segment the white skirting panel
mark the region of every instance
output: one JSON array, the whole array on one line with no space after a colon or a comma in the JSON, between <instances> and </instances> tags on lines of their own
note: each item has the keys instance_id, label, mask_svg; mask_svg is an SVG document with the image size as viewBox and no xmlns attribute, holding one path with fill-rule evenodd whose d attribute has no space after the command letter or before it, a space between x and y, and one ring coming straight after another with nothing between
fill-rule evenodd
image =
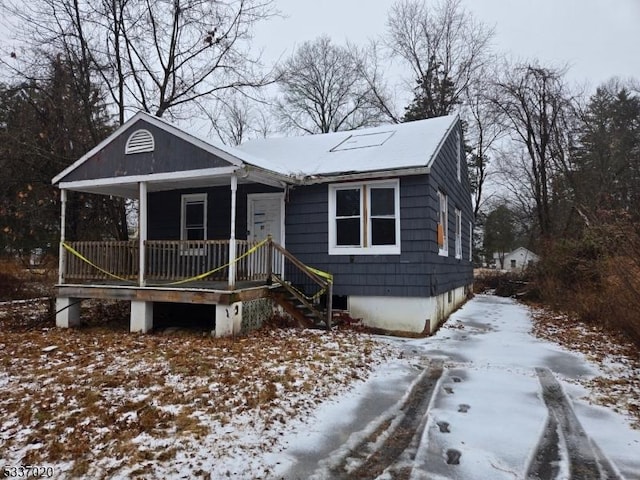
<instances>
[{"instance_id":1,"label":"white skirting panel","mask_svg":"<svg viewBox=\"0 0 640 480\"><path fill-rule=\"evenodd\" d=\"M430 334L457 308L466 302L468 287L460 287L435 297L398 297L376 296L348 296L348 313L354 318L361 318L366 326L377 328L393 332L405 332L409 334Z\"/></svg>"}]
</instances>

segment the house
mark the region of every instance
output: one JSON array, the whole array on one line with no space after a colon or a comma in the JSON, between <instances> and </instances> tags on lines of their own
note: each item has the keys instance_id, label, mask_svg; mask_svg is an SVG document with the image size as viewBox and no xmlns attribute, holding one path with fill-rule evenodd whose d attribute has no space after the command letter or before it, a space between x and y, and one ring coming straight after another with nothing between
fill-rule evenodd
<instances>
[{"instance_id":1,"label":"house","mask_svg":"<svg viewBox=\"0 0 640 480\"><path fill-rule=\"evenodd\" d=\"M278 306L300 321L330 323L333 309L347 310L351 316L381 330L417 335L428 334L467 298L472 282L471 244L472 208L459 117L451 116L347 132L249 141L238 148L215 145L148 114L138 113L101 143L52 180L61 190L62 207L59 281L57 287L57 326L68 327L79 323L79 298L118 299L131 301L131 331L147 331L153 327L153 304L160 302L212 304L216 335L228 335L254 324ZM125 242L106 241L78 242L64 237L67 192L84 192L135 199L139 201L138 240Z\"/></svg>"},{"instance_id":2,"label":"house","mask_svg":"<svg viewBox=\"0 0 640 480\"><path fill-rule=\"evenodd\" d=\"M510 252L504 254L502 264L500 260L501 255L498 253L494 253L494 260L496 261L496 265L502 265L503 270L523 272L528 267L539 261L539 256L533 252L524 247L518 247L518 248Z\"/></svg>"}]
</instances>

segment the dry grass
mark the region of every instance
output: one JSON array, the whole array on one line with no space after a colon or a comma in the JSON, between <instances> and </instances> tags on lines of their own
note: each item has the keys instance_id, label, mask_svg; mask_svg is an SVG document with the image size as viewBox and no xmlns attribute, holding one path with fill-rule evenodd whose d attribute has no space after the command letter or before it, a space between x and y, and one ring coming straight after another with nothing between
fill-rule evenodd
<instances>
[{"instance_id":1,"label":"dry grass","mask_svg":"<svg viewBox=\"0 0 640 480\"><path fill-rule=\"evenodd\" d=\"M217 457L242 453L243 443L249 442L256 451L269 451L280 439L275 427L309 414L319 402L346 389L353 381L366 377L370 369L392 353L390 347L377 344L368 336L352 332L332 332L267 329L239 339L217 339L195 333L175 335L137 335L102 327L64 330L41 325L37 328L0 328L0 384L4 395L0 399L0 458L11 464L54 464L61 478L86 477L107 478L115 474L152 479L160 464L168 468L158 478L174 468L193 473L203 470L214 449ZM255 433L240 443L234 436L244 427ZM11 324L12 313L5 311L0 314L0 327Z\"/></svg>"},{"instance_id":2,"label":"dry grass","mask_svg":"<svg viewBox=\"0 0 640 480\"><path fill-rule=\"evenodd\" d=\"M603 326L584 322L575 317L546 310L542 308L534 308L533 313L535 335L548 341L558 343L568 349L581 352L600 367L604 375L579 382L591 391L590 400L597 404L610 407L619 412L627 414L633 419L631 423L634 428L640 429L640 348L622 333L617 333Z\"/></svg>"}]
</instances>

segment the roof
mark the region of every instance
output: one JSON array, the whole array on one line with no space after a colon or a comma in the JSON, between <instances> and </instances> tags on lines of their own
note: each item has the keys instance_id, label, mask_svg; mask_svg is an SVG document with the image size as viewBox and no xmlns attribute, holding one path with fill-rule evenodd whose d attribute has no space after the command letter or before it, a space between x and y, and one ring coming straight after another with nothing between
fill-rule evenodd
<instances>
[{"instance_id":1,"label":"roof","mask_svg":"<svg viewBox=\"0 0 640 480\"><path fill-rule=\"evenodd\" d=\"M286 170L281 172L297 176L329 176L338 174L371 172L423 167L430 167L439 150L442 143L458 120L457 114L429 119L349 131L293 137L273 138L251 140L240 145L238 149L253 156L258 162L257 166L264 166L263 162L276 162Z\"/></svg>"},{"instance_id":2,"label":"roof","mask_svg":"<svg viewBox=\"0 0 640 480\"><path fill-rule=\"evenodd\" d=\"M120 135L139 121L143 120L200 148L227 161L232 169L246 169L249 175L273 175L280 182L293 183L297 181L323 181L323 178L349 174L367 175L388 172L408 174L413 168L419 168L421 173L427 173L442 144L459 120L458 115L453 115L399 124L393 124L351 131L291 137L251 140L238 147L229 147L191 134L159 118L144 112L138 112L108 137L74 163L53 178L52 183L64 185L66 176L100 152ZM138 177L124 177L106 182L110 184L140 181ZM72 188L77 185L91 182L71 182L65 187Z\"/></svg>"}]
</instances>

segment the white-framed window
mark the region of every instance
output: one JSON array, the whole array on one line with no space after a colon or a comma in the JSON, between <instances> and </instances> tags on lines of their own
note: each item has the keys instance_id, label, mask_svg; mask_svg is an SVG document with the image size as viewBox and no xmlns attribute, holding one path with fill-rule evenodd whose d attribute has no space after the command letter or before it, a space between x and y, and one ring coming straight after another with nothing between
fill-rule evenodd
<instances>
[{"instance_id":1,"label":"white-framed window","mask_svg":"<svg viewBox=\"0 0 640 480\"><path fill-rule=\"evenodd\" d=\"M461 182L461 140L460 133L456 132L455 138L456 144L456 150L455 148L456 153L457 177L458 181Z\"/></svg>"},{"instance_id":2,"label":"white-framed window","mask_svg":"<svg viewBox=\"0 0 640 480\"><path fill-rule=\"evenodd\" d=\"M181 221L181 240L207 240L207 194L182 194Z\"/></svg>"},{"instance_id":3,"label":"white-framed window","mask_svg":"<svg viewBox=\"0 0 640 480\"><path fill-rule=\"evenodd\" d=\"M469 221L469 261L472 262L473 260L473 225L472 221Z\"/></svg>"},{"instance_id":4,"label":"white-framed window","mask_svg":"<svg viewBox=\"0 0 640 480\"><path fill-rule=\"evenodd\" d=\"M329 246L328 250L330 255L353 254L400 254L400 213L399 180L391 180L356 183L335 184L329 186Z\"/></svg>"},{"instance_id":5,"label":"white-framed window","mask_svg":"<svg viewBox=\"0 0 640 480\"><path fill-rule=\"evenodd\" d=\"M462 215L460 210L456 208L455 211L455 259L462 259L462 233L461 229L462 223Z\"/></svg>"},{"instance_id":6,"label":"white-framed window","mask_svg":"<svg viewBox=\"0 0 640 480\"><path fill-rule=\"evenodd\" d=\"M446 194L439 190L438 192L439 204L439 214L437 228L437 232L438 254L444 256L448 256L448 200Z\"/></svg>"}]
</instances>

